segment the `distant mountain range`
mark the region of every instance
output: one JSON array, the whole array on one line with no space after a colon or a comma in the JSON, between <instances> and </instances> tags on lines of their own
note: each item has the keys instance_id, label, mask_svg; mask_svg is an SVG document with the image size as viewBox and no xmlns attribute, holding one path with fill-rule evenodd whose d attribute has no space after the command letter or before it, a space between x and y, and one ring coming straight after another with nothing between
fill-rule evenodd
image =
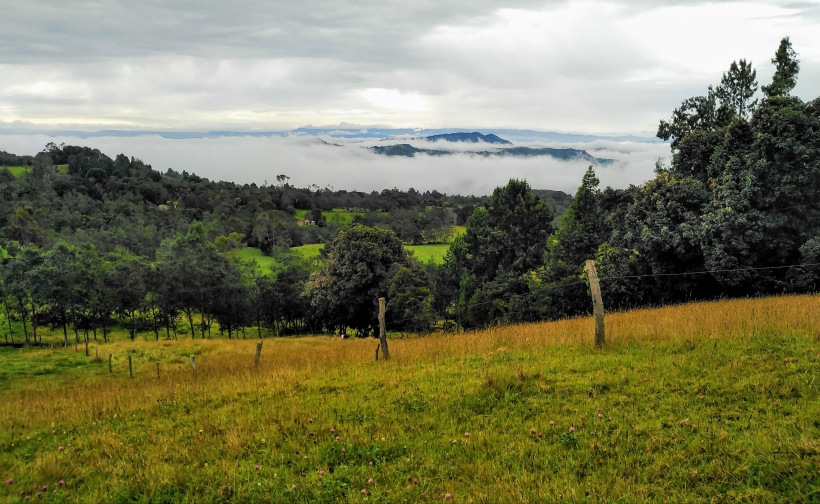
<instances>
[{"instance_id":1,"label":"distant mountain range","mask_svg":"<svg viewBox=\"0 0 820 504\"><path fill-rule=\"evenodd\" d=\"M336 127L307 127L284 131L216 131L196 132L176 131L112 130L87 131L46 129L41 126L24 123L0 123L0 134L39 134L82 138L105 137L125 137L158 136L170 139L183 139L229 137L260 137L300 135L311 136L326 136L334 138L361 139L387 139L399 137L432 137L456 134L463 136L465 129L410 129L359 127L347 124ZM656 138L633 136L609 136L547 132L531 130L501 129L489 129L482 129L491 133L477 133L486 137L497 136L512 142L521 143L548 142L590 142L596 140L649 143L662 142Z\"/></svg>"},{"instance_id":2,"label":"distant mountain range","mask_svg":"<svg viewBox=\"0 0 820 504\"><path fill-rule=\"evenodd\" d=\"M418 148L405 143L387 146L376 146L371 148L375 153L388 156L398 156L413 157L419 153L435 156L440 156L458 154L478 155L488 157L532 157L545 156L565 161L582 160L594 165L603 166L612 164L615 160L604 158L596 158L584 150L568 148L547 148L513 147L502 148L497 151L454 151L439 149ZM510 142L505 141L508 145Z\"/></svg>"},{"instance_id":3,"label":"distant mountain range","mask_svg":"<svg viewBox=\"0 0 820 504\"><path fill-rule=\"evenodd\" d=\"M512 142L501 138L494 134L489 134L485 135L478 132L467 133L465 132L460 132L456 133L448 133L428 136L424 137L429 141L437 141L460 142L476 143L481 142L495 144L508 144L512 145Z\"/></svg>"}]
</instances>

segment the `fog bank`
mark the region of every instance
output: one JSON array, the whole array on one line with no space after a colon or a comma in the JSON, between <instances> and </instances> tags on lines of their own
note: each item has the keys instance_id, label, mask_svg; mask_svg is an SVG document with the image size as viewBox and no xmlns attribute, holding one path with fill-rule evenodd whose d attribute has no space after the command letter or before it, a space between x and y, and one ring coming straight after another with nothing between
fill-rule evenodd
<instances>
[{"instance_id":1,"label":"fog bank","mask_svg":"<svg viewBox=\"0 0 820 504\"><path fill-rule=\"evenodd\" d=\"M290 184L301 187L313 184L338 189L369 191L395 187L400 189L433 190L454 194L488 194L511 178L527 179L533 188L559 190L574 194L588 163L561 161L547 157L525 158L502 158L463 154L444 156L389 157L375 154L368 146L392 144L386 141L346 141L338 139L299 136L281 137L227 137L179 140L154 136L81 138L31 134L27 135L0 135L0 149L17 154L36 154L49 142L83 145L99 149L112 158L120 153L139 158L163 173L168 168L192 173L215 180L227 180L239 183L275 184L277 175L284 174L290 177ZM616 159L613 165L595 168L603 186L623 188L652 178L655 161L660 157L669 158L669 145L660 143L639 143L600 140L592 142L563 144L552 143L532 145L585 149L595 157ZM422 142L428 147L464 150L484 150L489 144L459 144Z\"/></svg>"}]
</instances>

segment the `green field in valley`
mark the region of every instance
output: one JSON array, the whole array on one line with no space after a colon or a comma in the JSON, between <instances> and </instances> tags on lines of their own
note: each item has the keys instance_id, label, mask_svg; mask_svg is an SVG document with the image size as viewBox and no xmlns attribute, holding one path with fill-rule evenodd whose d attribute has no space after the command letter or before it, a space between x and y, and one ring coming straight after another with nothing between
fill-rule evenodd
<instances>
[{"instance_id":1,"label":"green field in valley","mask_svg":"<svg viewBox=\"0 0 820 504\"><path fill-rule=\"evenodd\" d=\"M432 262L436 264L442 264L450 245L446 243L441 244L409 245L404 246L407 250L413 252L414 257L421 263L427 263Z\"/></svg>"},{"instance_id":2,"label":"green field in valley","mask_svg":"<svg viewBox=\"0 0 820 504\"><path fill-rule=\"evenodd\" d=\"M436 264L442 264L447 251L449 248L449 243L441 243L439 244L405 245L406 250L413 252L417 260L422 263L427 263L431 261ZM325 244L311 244L297 247L290 248L291 252L297 254L301 257L310 259L319 258L319 251ZM466 226L454 226L454 230L452 238L466 233Z\"/></svg>"},{"instance_id":3,"label":"green field in valley","mask_svg":"<svg viewBox=\"0 0 820 504\"><path fill-rule=\"evenodd\" d=\"M24 172L32 170L30 166L1 166L0 170L5 169L9 170L14 177L20 177Z\"/></svg>"},{"instance_id":4,"label":"green field in valley","mask_svg":"<svg viewBox=\"0 0 820 504\"><path fill-rule=\"evenodd\" d=\"M238 255L241 259L246 261L251 260L255 261L260 271L266 274L270 273L272 268L277 261L272 257L264 255L260 249L251 247L245 247L239 251Z\"/></svg>"},{"instance_id":5,"label":"green field in valley","mask_svg":"<svg viewBox=\"0 0 820 504\"><path fill-rule=\"evenodd\" d=\"M152 335L131 343L121 330L111 343L91 343L90 358L72 348L0 348L0 502L104 502L293 502L298 503L381 502L813 502L820 491L820 385L814 378L820 365L820 306L815 295L702 303L607 314L607 345L602 351L593 347L591 318L493 328L485 331L390 340L391 361L373 361L374 339L319 337L265 339L259 366L254 366L255 341L221 339L154 341ZM188 355L196 355L197 375L192 374ZM127 356L134 362L134 377L129 379ZM61 341L59 330L44 340Z\"/></svg>"},{"instance_id":6,"label":"green field in valley","mask_svg":"<svg viewBox=\"0 0 820 504\"><path fill-rule=\"evenodd\" d=\"M295 254L302 258L309 259L317 259L320 257L320 253L321 249L326 245L323 244L311 244L298 247L293 247L289 250Z\"/></svg>"}]
</instances>

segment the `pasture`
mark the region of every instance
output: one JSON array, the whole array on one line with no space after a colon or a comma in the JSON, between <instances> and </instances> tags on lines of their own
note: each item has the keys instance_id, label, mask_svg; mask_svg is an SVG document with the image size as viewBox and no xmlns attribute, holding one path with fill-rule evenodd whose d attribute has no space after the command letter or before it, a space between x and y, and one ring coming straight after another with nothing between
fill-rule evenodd
<instances>
[{"instance_id":1,"label":"pasture","mask_svg":"<svg viewBox=\"0 0 820 504\"><path fill-rule=\"evenodd\" d=\"M19 503L28 495L43 502L507 502L732 502L813 501L820 491L820 404L818 390L820 302L814 295L701 303L607 314L607 344L602 351L592 346L592 321L587 318L391 340L392 361L373 361L376 341L322 337L265 339L258 369L253 363L255 340L129 341L118 333L112 343L99 345L100 360L70 348L0 349L0 499ZM126 355L133 356L135 375L128 377ZM187 356L197 355L195 377ZM108 353L113 354L113 374L108 371Z\"/></svg>"},{"instance_id":2,"label":"pasture","mask_svg":"<svg viewBox=\"0 0 820 504\"><path fill-rule=\"evenodd\" d=\"M246 247L239 250L238 257L241 259L247 261L251 260L255 262L260 272L264 274L270 274L274 265L276 264L276 260L273 257L264 255L260 249L252 247Z\"/></svg>"},{"instance_id":3,"label":"pasture","mask_svg":"<svg viewBox=\"0 0 820 504\"><path fill-rule=\"evenodd\" d=\"M0 166L0 170L6 169L16 178L20 177L23 173L31 170L31 166Z\"/></svg>"}]
</instances>

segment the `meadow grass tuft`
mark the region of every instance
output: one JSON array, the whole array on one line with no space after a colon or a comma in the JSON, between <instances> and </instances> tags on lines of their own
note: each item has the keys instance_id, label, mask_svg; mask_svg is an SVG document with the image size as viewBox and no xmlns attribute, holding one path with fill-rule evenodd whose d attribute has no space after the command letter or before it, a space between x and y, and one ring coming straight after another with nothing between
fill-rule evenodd
<instances>
[{"instance_id":1,"label":"meadow grass tuft","mask_svg":"<svg viewBox=\"0 0 820 504\"><path fill-rule=\"evenodd\" d=\"M258 369L253 366L255 340L127 341L124 336L100 347L101 363L71 349L4 349L0 355L0 478L0 497L15 503L47 486L42 502L413 502L442 501L448 493L454 502L708 501L713 502L813 501L820 497L820 405L816 380L820 357L820 301L813 295L701 303L607 315L607 347L597 351L592 344L592 321L587 318L488 329L484 331L392 340L390 362L372 361L376 341L318 337L266 339ZM135 359L135 378L128 379L126 355ZM197 377L193 378L187 355L197 354ZM114 374L108 374L107 354L114 354ZM155 361L161 362L162 379L156 379Z\"/></svg>"}]
</instances>

